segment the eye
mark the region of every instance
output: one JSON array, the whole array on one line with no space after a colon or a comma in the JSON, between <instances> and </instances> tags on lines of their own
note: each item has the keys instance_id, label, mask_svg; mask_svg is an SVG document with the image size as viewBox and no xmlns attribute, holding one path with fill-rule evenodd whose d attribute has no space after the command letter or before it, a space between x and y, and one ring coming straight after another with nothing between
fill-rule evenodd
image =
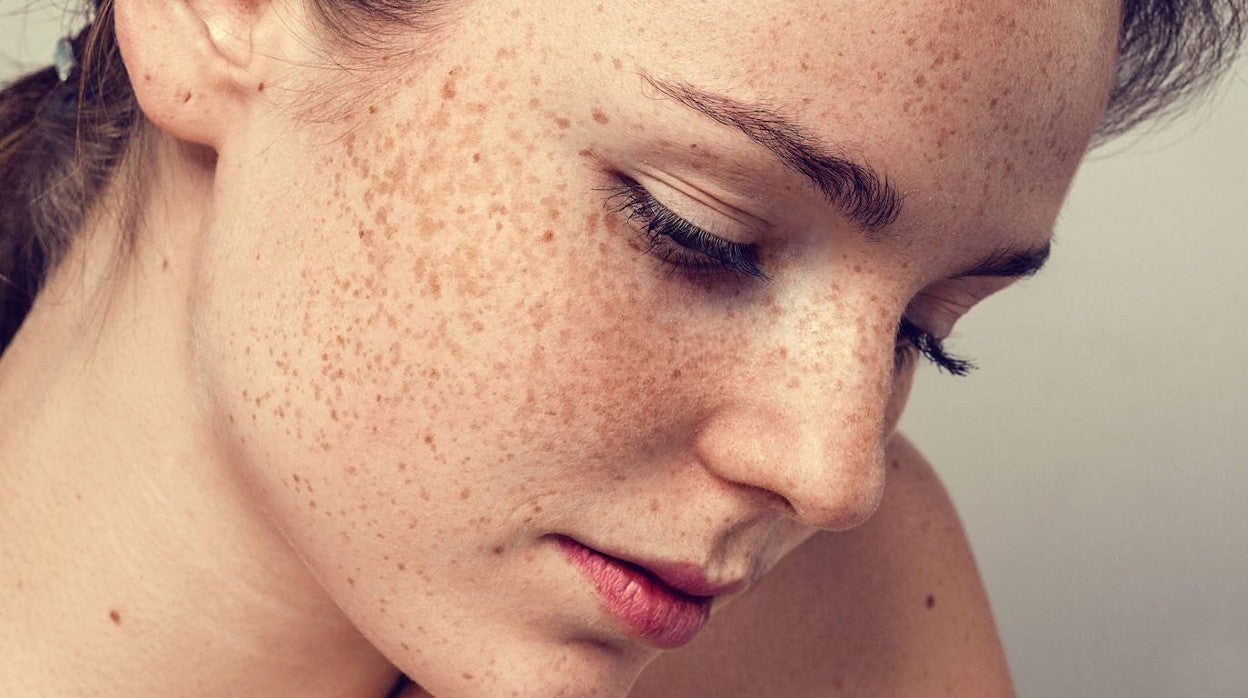
<instances>
[{"instance_id":1,"label":"eye","mask_svg":"<svg viewBox=\"0 0 1248 698\"><path fill-rule=\"evenodd\" d=\"M975 368L972 361L951 355L943 347L942 340L913 324L910 320L903 318L899 326L895 346L895 365L899 369L920 354L941 369L955 376L965 376Z\"/></svg>"},{"instance_id":2,"label":"eye","mask_svg":"<svg viewBox=\"0 0 1248 698\"><path fill-rule=\"evenodd\" d=\"M616 175L620 185L609 189L608 205L618 213L625 213L629 221L637 226L638 232L646 240L646 253L659 260L664 265L691 278L710 274L725 274L750 277L766 281L771 280L757 265L758 252L753 246L732 242L708 232L677 215L661 204L637 182L623 175Z\"/></svg>"}]
</instances>

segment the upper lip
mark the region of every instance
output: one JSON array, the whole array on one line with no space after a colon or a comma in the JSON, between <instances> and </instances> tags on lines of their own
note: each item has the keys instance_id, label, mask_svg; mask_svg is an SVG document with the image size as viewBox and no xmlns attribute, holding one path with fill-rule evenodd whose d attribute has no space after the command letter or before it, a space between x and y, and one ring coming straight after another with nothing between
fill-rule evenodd
<instances>
[{"instance_id":1,"label":"upper lip","mask_svg":"<svg viewBox=\"0 0 1248 698\"><path fill-rule=\"evenodd\" d=\"M572 538L577 543L598 553L639 569L678 591L689 596L709 597L738 593L746 587L748 582L744 576L727 583L712 583L704 567L691 563L617 553L593 546Z\"/></svg>"}]
</instances>

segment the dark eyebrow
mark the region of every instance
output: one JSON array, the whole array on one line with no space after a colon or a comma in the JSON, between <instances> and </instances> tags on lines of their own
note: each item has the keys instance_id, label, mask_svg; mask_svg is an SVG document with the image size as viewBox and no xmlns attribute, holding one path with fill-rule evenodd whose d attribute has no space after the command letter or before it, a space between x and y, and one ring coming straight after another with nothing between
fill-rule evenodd
<instances>
[{"instance_id":1,"label":"dark eyebrow","mask_svg":"<svg viewBox=\"0 0 1248 698\"><path fill-rule=\"evenodd\" d=\"M1036 274L1044 265L1050 256L1051 246L1047 243L1038 247L1027 249L1008 248L994 252L964 271L957 274L952 278L987 277L1027 277Z\"/></svg>"},{"instance_id":2,"label":"dark eyebrow","mask_svg":"<svg viewBox=\"0 0 1248 698\"><path fill-rule=\"evenodd\" d=\"M802 128L765 105L746 103L710 93L685 83L663 80L642 72L641 77L664 95L723 124L737 129L753 141L769 150L788 167L806 178L822 192L829 203L841 211L845 217L868 233L878 232L893 223L901 213L901 197L889 181L869 166L833 154Z\"/></svg>"}]
</instances>

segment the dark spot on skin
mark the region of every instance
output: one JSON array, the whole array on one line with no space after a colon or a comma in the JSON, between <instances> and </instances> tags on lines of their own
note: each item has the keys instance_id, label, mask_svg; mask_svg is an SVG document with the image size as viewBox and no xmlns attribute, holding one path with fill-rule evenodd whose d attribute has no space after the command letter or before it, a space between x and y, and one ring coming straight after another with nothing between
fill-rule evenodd
<instances>
[{"instance_id":1,"label":"dark spot on skin","mask_svg":"<svg viewBox=\"0 0 1248 698\"><path fill-rule=\"evenodd\" d=\"M465 500L469 499L471 495L471 490L468 488L464 488L460 493L460 499Z\"/></svg>"},{"instance_id":2,"label":"dark spot on skin","mask_svg":"<svg viewBox=\"0 0 1248 698\"><path fill-rule=\"evenodd\" d=\"M554 239L554 234L552 230L547 229L544 233L542 237L543 242L550 242Z\"/></svg>"},{"instance_id":3,"label":"dark spot on skin","mask_svg":"<svg viewBox=\"0 0 1248 698\"><path fill-rule=\"evenodd\" d=\"M609 119L605 113L598 109L594 109L591 111L591 115L594 120L599 123L605 124L609 122Z\"/></svg>"},{"instance_id":4,"label":"dark spot on skin","mask_svg":"<svg viewBox=\"0 0 1248 698\"><path fill-rule=\"evenodd\" d=\"M612 61L613 68L616 70L622 69L622 61L617 58L613 58Z\"/></svg>"},{"instance_id":5,"label":"dark spot on skin","mask_svg":"<svg viewBox=\"0 0 1248 698\"><path fill-rule=\"evenodd\" d=\"M444 100L453 100L456 96L457 90L453 76L448 76L443 85L441 94Z\"/></svg>"},{"instance_id":6,"label":"dark spot on skin","mask_svg":"<svg viewBox=\"0 0 1248 698\"><path fill-rule=\"evenodd\" d=\"M152 74L150 72L144 74L144 80L147 81L151 81L153 78Z\"/></svg>"},{"instance_id":7,"label":"dark spot on skin","mask_svg":"<svg viewBox=\"0 0 1248 698\"><path fill-rule=\"evenodd\" d=\"M496 555L502 555L504 552L504 546L495 546L491 551Z\"/></svg>"},{"instance_id":8,"label":"dark spot on skin","mask_svg":"<svg viewBox=\"0 0 1248 698\"><path fill-rule=\"evenodd\" d=\"M121 624L121 617L118 611L112 608L109 613L109 617L114 624L119 625Z\"/></svg>"},{"instance_id":9,"label":"dark spot on skin","mask_svg":"<svg viewBox=\"0 0 1248 698\"><path fill-rule=\"evenodd\" d=\"M934 595L928 594L925 601L926 608L930 610L934 607L935 603Z\"/></svg>"},{"instance_id":10,"label":"dark spot on skin","mask_svg":"<svg viewBox=\"0 0 1248 698\"><path fill-rule=\"evenodd\" d=\"M169 265L169 261L168 258L163 258L165 259L162 259L161 269L163 270L167 269Z\"/></svg>"},{"instance_id":11,"label":"dark spot on skin","mask_svg":"<svg viewBox=\"0 0 1248 698\"><path fill-rule=\"evenodd\" d=\"M900 460L892 460L891 465L894 470L898 470L901 469L901 464Z\"/></svg>"},{"instance_id":12,"label":"dark spot on skin","mask_svg":"<svg viewBox=\"0 0 1248 698\"><path fill-rule=\"evenodd\" d=\"M266 86L264 82L260 82L257 87L257 91L259 92L263 92L264 91Z\"/></svg>"},{"instance_id":13,"label":"dark spot on skin","mask_svg":"<svg viewBox=\"0 0 1248 698\"><path fill-rule=\"evenodd\" d=\"M184 104L188 102L192 99L193 93L189 91L184 94L181 100Z\"/></svg>"},{"instance_id":14,"label":"dark spot on skin","mask_svg":"<svg viewBox=\"0 0 1248 698\"><path fill-rule=\"evenodd\" d=\"M919 73L914 79L914 84L918 87L922 87L926 85L927 80L925 75Z\"/></svg>"},{"instance_id":15,"label":"dark spot on skin","mask_svg":"<svg viewBox=\"0 0 1248 698\"><path fill-rule=\"evenodd\" d=\"M397 569L400 571L405 571L406 569L406 564L401 562L397 564Z\"/></svg>"},{"instance_id":16,"label":"dark spot on skin","mask_svg":"<svg viewBox=\"0 0 1248 698\"><path fill-rule=\"evenodd\" d=\"M569 119L561 117L556 117L555 120L556 125L561 129L566 129L570 127L571 123Z\"/></svg>"},{"instance_id":17,"label":"dark spot on skin","mask_svg":"<svg viewBox=\"0 0 1248 698\"><path fill-rule=\"evenodd\" d=\"M474 677L474 675L466 672L462 674L463 678L467 680L472 680Z\"/></svg>"}]
</instances>

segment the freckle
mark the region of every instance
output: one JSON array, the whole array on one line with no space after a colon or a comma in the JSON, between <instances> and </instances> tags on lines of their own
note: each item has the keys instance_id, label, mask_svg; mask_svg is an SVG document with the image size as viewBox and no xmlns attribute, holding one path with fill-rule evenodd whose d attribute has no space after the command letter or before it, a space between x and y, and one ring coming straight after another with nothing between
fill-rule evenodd
<instances>
[{"instance_id":1,"label":"freckle","mask_svg":"<svg viewBox=\"0 0 1248 698\"><path fill-rule=\"evenodd\" d=\"M922 87L926 84L927 80L924 74L918 74L914 79L914 84L918 87Z\"/></svg>"},{"instance_id":2,"label":"freckle","mask_svg":"<svg viewBox=\"0 0 1248 698\"><path fill-rule=\"evenodd\" d=\"M554 239L554 234L552 230L547 229L544 233L542 237L543 242L550 242Z\"/></svg>"},{"instance_id":3,"label":"freckle","mask_svg":"<svg viewBox=\"0 0 1248 698\"><path fill-rule=\"evenodd\" d=\"M162 259L161 269L163 270L168 268L169 264L169 262L168 258L163 258L165 259Z\"/></svg>"},{"instance_id":4,"label":"freckle","mask_svg":"<svg viewBox=\"0 0 1248 698\"><path fill-rule=\"evenodd\" d=\"M901 468L901 464L900 460L892 460L891 465L894 470L898 470Z\"/></svg>"},{"instance_id":5,"label":"freckle","mask_svg":"<svg viewBox=\"0 0 1248 698\"><path fill-rule=\"evenodd\" d=\"M352 577L348 577L346 581L348 582L349 586L354 587L355 585L355 581Z\"/></svg>"},{"instance_id":6,"label":"freckle","mask_svg":"<svg viewBox=\"0 0 1248 698\"><path fill-rule=\"evenodd\" d=\"M462 674L462 677L467 680L471 680L475 677L472 673L468 673L466 672Z\"/></svg>"},{"instance_id":7,"label":"freckle","mask_svg":"<svg viewBox=\"0 0 1248 698\"><path fill-rule=\"evenodd\" d=\"M466 500L470 498L471 492L469 488L464 488L459 495L461 500Z\"/></svg>"},{"instance_id":8,"label":"freckle","mask_svg":"<svg viewBox=\"0 0 1248 698\"><path fill-rule=\"evenodd\" d=\"M556 125L561 129L565 129L569 128L571 123L569 119L561 117L557 117L555 120Z\"/></svg>"},{"instance_id":9,"label":"freckle","mask_svg":"<svg viewBox=\"0 0 1248 698\"><path fill-rule=\"evenodd\" d=\"M479 152L473 154L472 157L473 162L480 162L481 158L481 154Z\"/></svg>"},{"instance_id":10,"label":"freckle","mask_svg":"<svg viewBox=\"0 0 1248 698\"><path fill-rule=\"evenodd\" d=\"M151 81L153 78L152 74L150 72L144 74L144 80L147 81Z\"/></svg>"},{"instance_id":11,"label":"freckle","mask_svg":"<svg viewBox=\"0 0 1248 698\"><path fill-rule=\"evenodd\" d=\"M109 617L114 624L119 625L121 624L121 617L118 611L112 608L109 613Z\"/></svg>"},{"instance_id":12,"label":"freckle","mask_svg":"<svg viewBox=\"0 0 1248 698\"><path fill-rule=\"evenodd\" d=\"M608 123L609 119L605 113L598 109L593 109L591 112L592 117L596 122L604 124Z\"/></svg>"},{"instance_id":13,"label":"freckle","mask_svg":"<svg viewBox=\"0 0 1248 698\"><path fill-rule=\"evenodd\" d=\"M612 61L613 68L616 70L622 69L622 61L617 58L613 58Z\"/></svg>"},{"instance_id":14,"label":"freckle","mask_svg":"<svg viewBox=\"0 0 1248 698\"><path fill-rule=\"evenodd\" d=\"M454 81L453 77L448 77L446 81L444 82L441 93L444 100L453 100L457 94L457 90Z\"/></svg>"},{"instance_id":15,"label":"freckle","mask_svg":"<svg viewBox=\"0 0 1248 698\"><path fill-rule=\"evenodd\" d=\"M935 606L935 600L934 595L929 594L926 598L925 601L926 608L931 609Z\"/></svg>"},{"instance_id":16,"label":"freckle","mask_svg":"<svg viewBox=\"0 0 1248 698\"><path fill-rule=\"evenodd\" d=\"M400 571L406 571L406 564L401 562L397 564L397 569Z\"/></svg>"},{"instance_id":17,"label":"freckle","mask_svg":"<svg viewBox=\"0 0 1248 698\"><path fill-rule=\"evenodd\" d=\"M649 503L649 510L652 512L658 512L660 508L660 502L656 499L652 499Z\"/></svg>"},{"instance_id":18,"label":"freckle","mask_svg":"<svg viewBox=\"0 0 1248 698\"><path fill-rule=\"evenodd\" d=\"M420 498L424 501L430 501L431 497L429 493L426 489L422 487L419 492Z\"/></svg>"}]
</instances>

